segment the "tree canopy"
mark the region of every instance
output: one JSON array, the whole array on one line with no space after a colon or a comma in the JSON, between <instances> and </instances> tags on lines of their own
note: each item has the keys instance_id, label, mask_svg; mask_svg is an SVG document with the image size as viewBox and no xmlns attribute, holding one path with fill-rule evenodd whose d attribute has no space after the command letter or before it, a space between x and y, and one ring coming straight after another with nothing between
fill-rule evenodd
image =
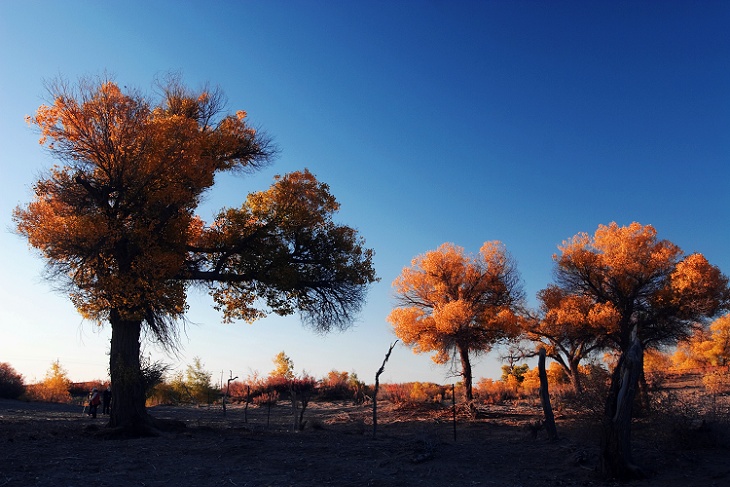
<instances>
[{"instance_id":1,"label":"tree canopy","mask_svg":"<svg viewBox=\"0 0 730 487\"><path fill-rule=\"evenodd\" d=\"M614 222L607 226L600 225L593 236L581 233L560 245L561 255L555 256L557 285L566 292L588 297L594 302L616 312L618 316L613 325L606 329L606 337L617 350L626 351L630 345L631 330L635 327L643 347L655 347L676 342L691 335L693 324L711 318L726 308L730 302L727 278L700 253L685 255L679 247L666 240L658 240L654 227L635 223L622 227Z\"/></svg>"},{"instance_id":2,"label":"tree canopy","mask_svg":"<svg viewBox=\"0 0 730 487\"><path fill-rule=\"evenodd\" d=\"M223 95L218 89L189 90L175 76L158 83L159 99L155 102L108 79L82 80L74 87L61 81L49 85L52 103L41 106L28 122L39 129L41 142L59 162L34 185L34 201L13 211L18 232L43 254L53 278L63 283L80 314L99 323L110 321L112 328L111 379L122 367L139 373L139 332L142 326L168 347L176 344L177 323L185 318L188 288L194 284L208 289L225 320L242 319L250 322L271 312L284 315L300 311L305 322L322 331L348 327L364 302L366 287L376 279L371 252L354 229L333 222L339 205L327 186L306 170L278 177L270 189L250 194L240 208L224 208L209 225L194 213L206 192L212 188L217 174L225 172L246 173L270 163L276 152L268 136L249 125L246 112L226 113ZM139 391L130 393L138 378L123 386L126 375L116 374L116 385L139 401ZM118 411L131 411L140 405L126 405L115 397ZM122 418L111 414L113 424Z\"/></svg>"},{"instance_id":3,"label":"tree canopy","mask_svg":"<svg viewBox=\"0 0 730 487\"><path fill-rule=\"evenodd\" d=\"M472 375L469 355L488 352L495 343L517 332L517 308L522 305L523 291L515 262L500 242L485 242L478 255L467 255L462 247L447 243L414 259L410 268L405 268L393 283L397 307L391 311L388 320L394 327L397 336L416 353L436 352L432 359L437 363L445 364L456 355L461 362L461 374L465 382L467 397L472 399Z\"/></svg>"}]
</instances>

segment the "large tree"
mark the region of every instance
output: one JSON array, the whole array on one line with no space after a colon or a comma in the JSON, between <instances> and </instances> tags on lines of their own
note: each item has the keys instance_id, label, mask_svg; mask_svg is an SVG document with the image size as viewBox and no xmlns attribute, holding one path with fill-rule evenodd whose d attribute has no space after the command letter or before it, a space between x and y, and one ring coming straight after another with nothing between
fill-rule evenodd
<instances>
[{"instance_id":1,"label":"large tree","mask_svg":"<svg viewBox=\"0 0 730 487\"><path fill-rule=\"evenodd\" d=\"M212 188L216 174L225 172L244 173L268 165L275 151L267 137L250 126L245 112L225 113L224 99L219 89L192 91L172 76L159 83L155 102L133 90L122 89L110 79L86 79L73 86L60 80L48 86L52 101L27 120L39 129L42 143L59 162L35 184L35 199L13 213L18 232L44 255L51 277L64 284L81 315L100 324L108 321L112 330L110 362L114 406L109 424L137 434L157 423L145 412L143 383L140 373L140 340L144 331L165 345L175 346L179 322L185 319L187 291L193 283L208 289L225 320L242 319L251 322L271 312L284 315L300 311L305 322L322 331L347 326L363 304L367 285L375 280L371 251L363 247L363 241L354 229L334 223L332 218L339 206L327 187L306 170L279 177L269 190L250 194L240 208L222 209L210 225L194 214L205 193Z\"/></svg>"},{"instance_id":2,"label":"large tree","mask_svg":"<svg viewBox=\"0 0 730 487\"><path fill-rule=\"evenodd\" d=\"M595 303L612 307L618 314L614 324L605 330L605 339L622 355L613 373L605 410L601 460L601 469L608 477L629 478L641 475L641 469L632 463L630 447L631 408L642 366L642 349L676 342L691 335L693 327L698 321L709 319L728 307L730 296L727 278L700 253L685 255L679 247L666 240L659 240L653 226L634 223L624 227L612 222L609 226L600 225L593 236L581 233L560 245L561 255L555 256L557 284L568 294L587 297Z\"/></svg>"},{"instance_id":3,"label":"large tree","mask_svg":"<svg viewBox=\"0 0 730 487\"><path fill-rule=\"evenodd\" d=\"M396 335L417 353L436 352L432 360L443 365L453 358L459 360L467 398L472 399L472 372L470 355L488 352L494 344L513 335L517 329L517 311L522 304L524 295L515 262L500 242L493 241L484 243L478 255L467 255L463 248L447 243L414 259L410 268L405 268L393 283L397 305L387 318L394 327Z\"/></svg>"}]
</instances>

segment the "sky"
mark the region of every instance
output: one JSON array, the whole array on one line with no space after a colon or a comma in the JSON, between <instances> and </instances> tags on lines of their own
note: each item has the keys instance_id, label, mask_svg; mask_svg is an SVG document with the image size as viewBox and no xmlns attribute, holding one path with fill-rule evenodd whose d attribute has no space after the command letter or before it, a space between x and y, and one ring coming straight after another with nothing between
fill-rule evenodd
<instances>
[{"instance_id":1,"label":"sky","mask_svg":"<svg viewBox=\"0 0 730 487\"><path fill-rule=\"evenodd\" d=\"M361 315L349 330L322 336L302 326L298 317L269 317L252 324L224 324L208 296L191 290L189 318L176 356L145 344L145 353L182 371L198 356L215 380L269 373L274 368L273 357L282 350L293 360L295 370L321 378L331 370L354 372L370 384L395 336L386 318L394 305L392 282L413 258L448 241L476 253L484 241L501 240L517 262L529 304L534 307L536 293L552 282L557 246L579 232L593 233L602 224L646 223L687 252L701 252L726 274L730 274L730 2L556 1L246 1L133 1L119 2L7 0L0 3L0 362L10 363L29 382L41 380L56 359L74 382L107 378L110 329L82 320L69 299L44 278L42 259L13 231L12 210L31 201L33 182L55 162L23 119L46 100L45 81L111 74L119 84L152 93L155 78L177 71L192 89L211 83L225 91L230 111L246 110L253 124L271 135L281 152L274 164L252 176L220 177L198 212L208 222L219 208L239 206L249 192L267 189L275 175L307 168L329 186L341 205L336 221L356 228L375 252L374 264L381 281L371 287ZM399 344L392 353L380 382L428 381L447 384L458 380L445 368ZM500 377L500 349L475 359L474 377Z\"/></svg>"}]
</instances>

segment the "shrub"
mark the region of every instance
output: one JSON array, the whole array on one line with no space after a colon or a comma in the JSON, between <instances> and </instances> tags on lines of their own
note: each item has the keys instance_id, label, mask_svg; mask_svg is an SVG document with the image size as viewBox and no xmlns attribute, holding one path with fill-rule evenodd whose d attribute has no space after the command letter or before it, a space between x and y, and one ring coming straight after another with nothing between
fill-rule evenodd
<instances>
[{"instance_id":1,"label":"shrub","mask_svg":"<svg viewBox=\"0 0 730 487\"><path fill-rule=\"evenodd\" d=\"M536 366L535 368L529 370L523 374L523 379L521 385L522 390L524 394L534 395L538 392L540 387L539 370ZM548 376L548 382L550 379Z\"/></svg>"},{"instance_id":2,"label":"shrub","mask_svg":"<svg viewBox=\"0 0 730 487\"><path fill-rule=\"evenodd\" d=\"M601 418L604 412L605 402L608 392L610 375L607 369L601 365L596 363L579 366L579 371L583 388L581 394L576 394L570 387L558 388L551 392L556 392L556 401L555 405L556 409L560 409L564 407L570 408L577 412L583 413L596 418Z\"/></svg>"},{"instance_id":3,"label":"shrub","mask_svg":"<svg viewBox=\"0 0 730 487\"><path fill-rule=\"evenodd\" d=\"M482 378L477 383L474 393L475 398L481 402L487 404L497 404L502 403L508 400L518 399L517 388L505 381L495 381L490 378ZM509 375L512 379L515 382L514 376Z\"/></svg>"},{"instance_id":4,"label":"shrub","mask_svg":"<svg viewBox=\"0 0 730 487\"><path fill-rule=\"evenodd\" d=\"M445 388L437 384L428 382L411 382L409 383L400 383L396 384L390 383L381 385L381 390L383 393L383 399L387 399L394 404L400 405L409 404L440 403L445 396Z\"/></svg>"},{"instance_id":5,"label":"shrub","mask_svg":"<svg viewBox=\"0 0 730 487\"><path fill-rule=\"evenodd\" d=\"M264 392L256 396L252 399L253 404L261 407L266 406L271 406L276 405L280 397L278 392L274 391L267 391L269 392Z\"/></svg>"},{"instance_id":6,"label":"shrub","mask_svg":"<svg viewBox=\"0 0 730 487\"><path fill-rule=\"evenodd\" d=\"M159 405L168 405L177 404L181 402L179 391L175 390L171 383L163 381L152 388L147 395L146 403L147 407Z\"/></svg>"},{"instance_id":7,"label":"shrub","mask_svg":"<svg viewBox=\"0 0 730 487\"><path fill-rule=\"evenodd\" d=\"M318 397L322 400L349 400L354 398L356 392L351 388L350 379L350 374L347 372L339 372L335 370L331 370L325 378L321 380L318 390Z\"/></svg>"},{"instance_id":8,"label":"shrub","mask_svg":"<svg viewBox=\"0 0 730 487\"><path fill-rule=\"evenodd\" d=\"M16 372L10 364L2 362L0 365L0 398L9 399L18 399L25 391L25 385L22 375Z\"/></svg>"}]
</instances>

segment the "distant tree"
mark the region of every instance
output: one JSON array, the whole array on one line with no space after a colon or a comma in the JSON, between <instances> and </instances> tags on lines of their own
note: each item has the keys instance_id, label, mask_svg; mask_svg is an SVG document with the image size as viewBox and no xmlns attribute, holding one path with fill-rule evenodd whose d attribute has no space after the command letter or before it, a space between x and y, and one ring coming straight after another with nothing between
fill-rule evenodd
<instances>
[{"instance_id":1,"label":"distant tree","mask_svg":"<svg viewBox=\"0 0 730 487\"><path fill-rule=\"evenodd\" d=\"M269 376L272 378L294 379L294 369L293 362L290 357L286 355L285 351L281 351L274 357L273 361L276 367L270 372Z\"/></svg>"},{"instance_id":2,"label":"distant tree","mask_svg":"<svg viewBox=\"0 0 730 487\"><path fill-rule=\"evenodd\" d=\"M730 305L730 292L727 278L701 254L684 255L680 248L669 241L657 239L653 226L636 223L623 227L611 222L608 226L600 225L594 235L580 233L560 246L561 255L555 256L557 285L567 294L588 297L595 303L611 305L618 314L618 319L606 330L605 337L621 355L618 363L613 372L605 412L601 459L601 470L607 476L627 479L643 475L641 469L632 462L630 442L631 409L642 367L642 350L676 342L691 335L694 323L713 317Z\"/></svg>"},{"instance_id":3,"label":"distant tree","mask_svg":"<svg viewBox=\"0 0 730 487\"><path fill-rule=\"evenodd\" d=\"M387 318L394 327L397 336L416 353L436 352L432 359L437 363L443 364L458 356L467 399L473 400L471 356L487 352L498 342L509 337L517 332L517 310L521 306L524 295L515 262L500 242L485 242L478 255L466 255L463 248L447 243L414 259L410 268L405 268L393 283L397 305Z\"/></svg>"},{"instance_id":4,"label":"distant tree","mask_svg":"<svg viewBox=\"0 0 730 487\"><path fill-rule=\"evenodd\" d=\"M223 94L216 89L190 90L173 76L160 82L155 102L133 90L123 89L110 79L81 80L75 88L62 81L49 84L50 105L42 105L28 121L40 131L40 140L60 163L36 181L34 201L13 211L16 228L45 258L52 278L64 283L75 306L86 319L111 325L110 371L114 406L109 426L122 428L126 434L143 434L160 425L145 410L144 382L140 370L140 341L143 331L167 347L176 346L178 325L186 317L188 288L195 284L208 289L225 320L253 321L271 312L284 315L300 312L304 321L320 331L348 327L364 302L367 286L376 280L371 254L355 230L332 222L339 205L327 187L306 170L279 177L269 190L250 194L241 208L223 209L209 226L194 213L220 173L247 173L269 164L275 152L268 137L248 124L245 111L226 114Z\"/></svg>"},{"instance_id":5,"label":"distant tree","mask_svg":"<svg viewBox=\"0 0 730 487\"><path fill-rule=\"evenodd\" d=\"M55 360L51 365L37 391L38 399L49 402L66 403L72 399L69 391L72 383L65 368L61 364L59 360Z\"/></svg>"},{"instance_id":6,"label":"distant tree","mask_svg":"<svg viewBox=\"0 0 730 487\"><path fill-rule=\"evenodd\" d=\"M528 364L523 364L521 365L502 365L501 369L502 371L500 380L507 382L511 376L518 384L523 382L525 375L530 369Z\"/></svg>"},{"instance_id":7,"label":"distant tree","mask_svg":"<svg viewBox=\"0 0 730 487\"><path fill-rule=\"evenodd\" d=\"M575 393L579 395L582 391L580 364L594 352L606 347L606 335L615 325L619 315L611 303L595 302L592 297L580 294L570 294L556 285L551 285L537 293L540 304L540 314L537 318L525 321L526 337L536 343L536 349L544 348L547 355L563 368L569 378Z\"/></svg>"},{"instance_id":8,"label":"distant tree","mask_svg":"<svg viewBox=\"0 0 730 487\"><path fill-rule=\"evenodd\" d=\"M191 396L199 403L207 403L217 396L218 391L213 388L212 383L212 373L206 370L202 361L199 357L194 357L193 362L186 367L185 378L185 385Z\"/></svg>"},{"instance_id":9,"label":"distant tree","mask_svg":"<svg viewBox=\"0 0 730 487\"><path fill-rule=\"evenodd\" d=\"M18 399L25 391L25 386L23 376L16 371L9 363L4 362L0 362L0 398L7 399Z\"/></svg>"},{"instance_id":10,"label":"distant tree","mask_svg":"<svg viewBox=\"0 0 730 487\"><path fill-rule=\"evenodd\" d=\"M697 327L691 337L680 342L672 358L676 366L684 369L701 368L711 366L725 366L730 365L730 313L718 318L710 324L709 328Z\"/></svg>"},{"instance_id":11,"label":"distant tree","mask_svg":"<svg viewBox=\"0 0 730 487\"><path fill-rule=\"evenodd\" d=\"M712 343L710 340L710 332L703 327L697 327L688 338L679 341L671 359L673 366L685 371L693 369L704 368L710 366L710 361L708 358L708 353L712 347Z\"/></svg>"}]
</instances>

